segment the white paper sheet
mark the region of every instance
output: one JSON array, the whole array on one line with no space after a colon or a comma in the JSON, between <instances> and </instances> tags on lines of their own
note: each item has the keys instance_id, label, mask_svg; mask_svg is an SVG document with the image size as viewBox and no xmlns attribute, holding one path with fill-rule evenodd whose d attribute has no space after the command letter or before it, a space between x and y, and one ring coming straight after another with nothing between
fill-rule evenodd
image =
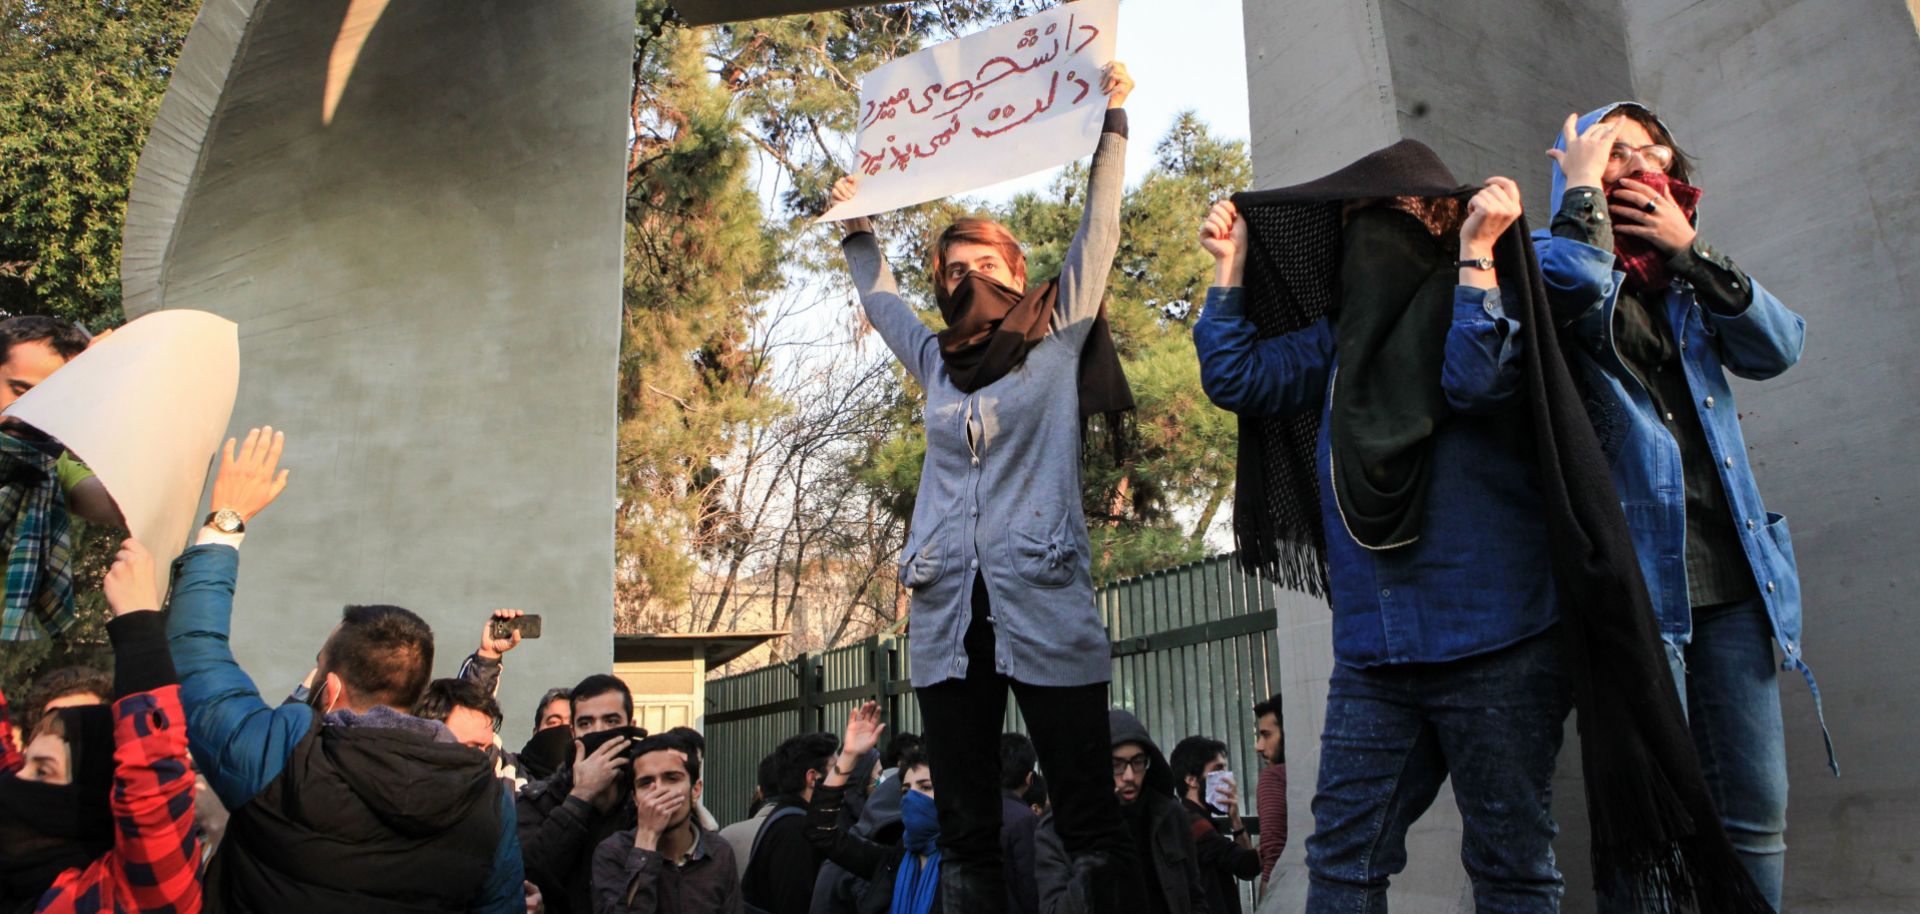
<instances>
[{"instance_id":1,"label":"white paper sheet","mask_svg":"<svg viewBox=\"0 0 1920 914\"><path fill-rule=\"evenodd\" d=\"M118 505L132 532L154 555L158 590L164 594L171 564L193 526L211 458L222 441L235 401L239 367L237 324L212 314L194 310L163 310L133 320L81 354L16 401L5 413L57 439L91 468Z\"/></svg>"},{"instance_id":2,"label":"white paper sheet","mask_svg":"<svg viewBox=\"0 0 1920 914\"><path fill-rule=\"evenodd\" d=\"M856 197L823 213L819 221L839 220L883 212L960 193L1064 164L1094 151L1108 102L1100 90L1101 68L1114 59L1118 0L1082 0L897 59L872 71L862 80L859 130L853 172L863 177Z\"/></svg>"}]
</instances>

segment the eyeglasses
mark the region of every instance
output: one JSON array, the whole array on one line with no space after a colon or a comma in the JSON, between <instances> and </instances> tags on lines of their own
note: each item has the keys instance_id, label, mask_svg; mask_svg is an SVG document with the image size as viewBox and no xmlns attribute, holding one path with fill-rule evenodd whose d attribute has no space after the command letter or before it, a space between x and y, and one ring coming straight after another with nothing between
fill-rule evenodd
<instances>
[{"instance_id":1,"label":"eyeglasses","mask_svg":"<svg viewBox=\"0 0 1920 914\"><path fill-rule=\"evenodd\" d=\"M1115 757L1111 759L1113 776L1119 776L1130 767L1136 774L1144 774L1150 766L1150 759L1145 753L1128 758Z\"/></svg>"},{"instance_id":2,"label":"eyeglasses","mask_svg":"<svg viewBox=\"0 0 1920 914\"><path fill-rule=\"evenodd\" d=\"M1636 147L1623 143L1615 143L1610 150L1610 161L1625 163L1633 156L1638 155L1642 162L1651 169L1663 173L1670 168L1674 160L1674 153L1671 148L1658 144L1650 144Z\"/></svg>"}]
</instances>

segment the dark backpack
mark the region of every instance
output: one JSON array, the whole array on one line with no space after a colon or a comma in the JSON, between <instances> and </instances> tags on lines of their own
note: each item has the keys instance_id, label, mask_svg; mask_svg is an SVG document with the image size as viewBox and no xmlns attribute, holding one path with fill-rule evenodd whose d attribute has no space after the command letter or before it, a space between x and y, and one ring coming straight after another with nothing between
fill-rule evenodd
<instances>
[{"instance_id":1,"label":"dark backpack","mask_svg":"<svg viewBox=\"0 0 1920 914\"><path fill-rule=\"evenodd\" d=\"M768 829L774 822L787 817L804 814L807 809L799 806L784 806L769 815L757 831L748 856L741 866L742 878L750 868L760 849L761 841ZM744 914L771 914L765 910L743 900Z\"/></svg>"}]
</instances>

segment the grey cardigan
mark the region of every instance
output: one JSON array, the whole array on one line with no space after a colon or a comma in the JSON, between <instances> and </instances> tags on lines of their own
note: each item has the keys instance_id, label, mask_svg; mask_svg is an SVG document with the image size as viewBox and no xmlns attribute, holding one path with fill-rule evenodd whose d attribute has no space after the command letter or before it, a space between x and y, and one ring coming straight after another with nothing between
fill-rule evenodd
<instances>
[{"instance_id":1,"label":"grey cardigan","mask_svg":"<svg viewBox=\"0 0 1920 914\"><path fill-rule=\"evenodd\" d=\"M925 391L926 450L914 513L900 567L900 580L912 590L911 679L916 688L966 676L969 661L961 641L971 620L970 596L976 572L986 581L994 623L996 672L1024 684L1068 687L1109 681L1109 643L1091 585L1087 528L1081 505L1082 473L1077 377L1080 353L1101 302L1118 242L1126 138L1121 132L1104 132L1091 164L1087 209L1062 266L1052 333L1031 349L1020 367L970 395L957 389L946 374L935 335L902 299L876 239L866 232L853 235L842 246L868 321Z\"/></svg>"}]
</instances>

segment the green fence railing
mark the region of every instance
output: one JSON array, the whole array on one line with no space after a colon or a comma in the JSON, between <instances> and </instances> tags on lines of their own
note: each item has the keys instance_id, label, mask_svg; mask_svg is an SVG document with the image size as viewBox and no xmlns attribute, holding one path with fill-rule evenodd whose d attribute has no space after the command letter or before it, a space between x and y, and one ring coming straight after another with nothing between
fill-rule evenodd
<instances>
[{"instance_id":1,"label":"green fence railing","mask_svg":"<svg viewBox=\"0 0 1920 914\"><path fill-rule=\"evenodd\" d=\"M1300 598L1236 567L1231 556L1221 556L1117 582L1096 594L1111 640L1113 703L1137 714L1166 752L1183 737L1200 733L1226 742L1242 787L1243 813L1252 828L1258 769L1251 705L1275 693L1279 681L1276 600ZM807 731L839 731L851 706L870 699L882 704L889 732L921 732L921 720L909 681L907 637L878 636L775 666L708 681L704 722L709 764L705 773L705 803L723 823L744 817L752 793L757 763L787 737ZM1009 699L1008 730L1025 730L1013 702Z\"/></svg>"}]
</instances>

